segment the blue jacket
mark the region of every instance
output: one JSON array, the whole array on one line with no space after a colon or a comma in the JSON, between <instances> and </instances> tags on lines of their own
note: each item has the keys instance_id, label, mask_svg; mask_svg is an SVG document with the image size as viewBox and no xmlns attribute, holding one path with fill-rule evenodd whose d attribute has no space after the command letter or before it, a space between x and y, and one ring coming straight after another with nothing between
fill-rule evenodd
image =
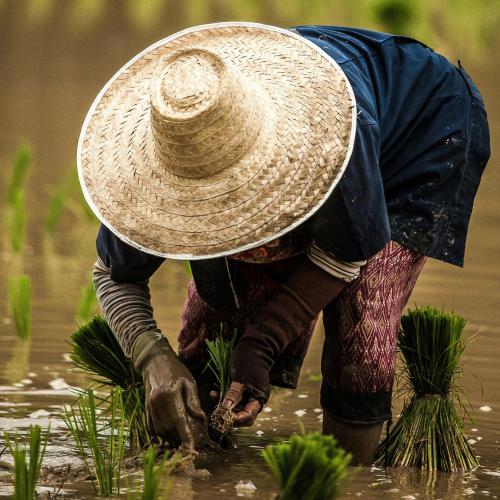
<instances>
[{"instance_id":1,"label":"blue jacket","mask_svg":"<svg viewBox=\"0 0 500 500\"><path fill-rule=\"evenodd\" d=\"M461 65L457 67L418 41L404 37L354 28L323 26L298 26L294 30L320 47L340 65L350 82L357 101L357 129L353 152L344 176L327 201L315 215L306 222L308 233L318 246L346 261L364 260L378 252L391 239L428 256L457 265L463 264L468 224L480 178L490 154L488 125L483 101L477 88ZM102 260L112 268L112 277L117 281L135 281L149 278L164 260L136 250L122 242L102 225L97 240L97 249ZM237 304L233 286L230 265L225 257L192 262L191 266L198 291L207 302L217 309L229 308Z\"/></svg>"}]
</instances>

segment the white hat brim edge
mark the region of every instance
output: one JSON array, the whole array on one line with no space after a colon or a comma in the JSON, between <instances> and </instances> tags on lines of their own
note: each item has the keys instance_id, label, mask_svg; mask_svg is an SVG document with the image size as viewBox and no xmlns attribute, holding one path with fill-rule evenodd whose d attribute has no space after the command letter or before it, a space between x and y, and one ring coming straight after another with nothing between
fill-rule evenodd
<instances>
[{"instance_id":1,"label":"white hat brim edge","mask_svg":"<svg viewBox=\"0 0 500 500\"><path fill-rule=\"evenodd\" d=\"M259 23L247 22L220 22L195 26L175 33L156 42L142 51L120 68L104 86L95 98L85 117L79 137L77 148L77 167L79 180L85 200L99 221L121 240L134 248L149 254L168 259L179 260L203 260L227 256L261 246L291 231L316 213L327 200L342 177L349 162L353 150L357 125L357 108L355 96L351 85L347 77L337 62L317 45L298 34L287 29ZM218 253L205 255L181 254L171 254L154 251L138 244L115 229L101 214L91 198L84 181L81 159L82 148L88 125L100 100L112 84L125 70L139 59L152 50L186 34L221 27L254 27L277 32L293 37L306 44L324 57L343 75L352 103L351 128L347 152L343 163L335 180L319 203L295 222L272 236L244 246Z\"/></svg>"}]
</instances>

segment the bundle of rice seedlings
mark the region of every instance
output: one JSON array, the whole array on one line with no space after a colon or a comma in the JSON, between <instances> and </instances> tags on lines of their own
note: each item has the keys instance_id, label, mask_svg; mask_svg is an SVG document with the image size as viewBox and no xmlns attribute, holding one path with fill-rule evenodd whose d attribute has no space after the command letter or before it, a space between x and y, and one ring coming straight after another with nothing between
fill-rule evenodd
<instances>
[{"instance_id":1,"label":"bundle of rice seedlings","mask_svg":"<svg viewBox=\"0 0 500 500\"><path fill-rule=\"evenodd\" d=\"M33 500L36 496L36 483L37 483L48 440L48 433L42 441L42 433L40 425L31 425L29 429L28 440L23 446L19 441L19 436L16 434L13 441L6 432L4 435L5 441L14 460L14 500Z\"/></svg>"},{"instance_id":2,"label":"bundle of rice seedlings","mask_svg":"<svg viewBox=\"0 0 500 500\"><path fill-rule=\"evenodd\" d=\"M338 494L338 482L344 474L352 456L338 446L334 438L317 432L304 435L292 435L289 442L266 446L263 452L263 456L280 487L279 498L283 500L321 500L335 498Z\"/></svg>"},{"instance_id":3,"label":"bundle of rice seedlings","mask_svg":"<svg viewBox=\"0 0 500 500\"><path fill-rule=\"evenodd\" d=\"M131 362L125 355L115 336L105 320L100 316L96 316L88 323L81 326L71 336L70 342L71 350L70 357L75 365L92 376L94 381L102 385L113 386L118 386L125 390L142 382L138 377Z\"/></svg>"},{"instance_id":4,"label":"bundle of rice seedlings","mask_svg":"<svg viewBox=\"0 0 500 500\"><path fill-rule=\"evenodd\" d=\"M11 311L13 316L17 334L21 340L28 340L31 336L31 280L29 276L25 275L11 276L8 281L8 293Z\"/></svg>"},{"instance_id":5,"label":"bundle of rice seedlings","mask_svg":"<svg viewBox=\"0 0 500 500\"><path fill-rule=\"evenodd\" d=\"M230 372L230 357L233 349L237 333L235 329L232 336L229 340L224 339L221 326L221 331L213 341L206 340L209 356L209 360L205 368L210 370L215 377L219 394L219 403L210 417L208 427L210 437L216 442L220 442L223 437L230 433L233 427L233 411L221 406L222 399L229 388L231 383Z\"/></svg>"},{"instance_id":6,"label":"bundle of rice seedlings","mask_svg":"<svg viewBox=\"0 0 500 500\"><path fill-rule=\"evenodd\" d=\"M130 430L132 440L137 447L141 448L151 443L151 438L148 432L144 403L144 388L142 379L136 372L131 362L125 355L115 336L105 320L101 316L96 316L88 323L79 327L77 331L72 334L70 342L71 350L70 357L75 365L90 375L91 379L101 386L118 387L122 389L123 406Z\"/></svg>"},{"instance_id":7,"label":"bundle of rice seedlings","mask_svg":"<svg viewBox=\"0 0 500 500\"><path fill-rule=\"evenodd\" d=\"M461 373L460 358L464 350L464 343L462 335L466 322L462 317L429 307L421 307L410 311L402 317L399 341L399 347L405 362L403 377L407 399L399 419L377 451L377 464L389 466L408 466L430 470L451 471L472 469L478 465L478 460L464 434L464 418L468 415L462 400L460 388L457 383L457 379Z\"/></svg>"},{"instance_id":8,"label":"bundle of rice seedlings","mask_svg":"<svg viewBox=\"0 0 500 500\"><path fill-rule=\"evenodd\" d=\"M107 496L120 493L122 466L127 435L126 431L122 392L121 388L117 387L111 391L109 406L106 410L106 417L101 424L97 417L98 411L93 389L89 389L82 394L75 404L70 407L65 407L63 418L77 445L78 450L89 475L95 474L96 481L93 483L98 495ZM89 449L92 457L92 467L88 459L88 453Z\"/></svg>"}]
</instances>

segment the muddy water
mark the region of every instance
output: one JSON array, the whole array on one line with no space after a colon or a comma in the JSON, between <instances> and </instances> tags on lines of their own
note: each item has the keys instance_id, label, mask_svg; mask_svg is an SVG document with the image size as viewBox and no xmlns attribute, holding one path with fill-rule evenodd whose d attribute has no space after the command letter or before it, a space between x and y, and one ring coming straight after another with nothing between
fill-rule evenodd
<instances>
[{"instance_id":1,"label":"muddy water","mask_svg":"<svg viewBox=\"0 0 500 500\"><path fill-rule=\"evenodd\" d=\"M67 437L60 417L62 405L74 400L73 387L86 387L88 383L67 361L67 337L73 331L80 286L86 285L94 255L95 224L89 223L73 205L65 214L56 234L49 239L40 228L51 189L67 172L73 159L78 130L92 98L115 69L150 43L188 24L225 19L223 2L210 2L211 9L192 9L194 2L164 2L161 12L125 11L118 2L102 2L104 7L82 10L83 2L31 2L3 0L0 4L0 57L2 81L0 97L0 159L4 171L10 154L19 140L24 138L34 145L36 160L27 182L29 226L24 259L13 259L5 242L0 258L0 429L25 431L30 422L52 427L46 462L51 464L78 463L76 449ZM429 261L409 302L447 307L469 318L468 333L476 336L466 350L463 383L474 411L475 422L466 427L480 456L481 468L465 476L431 475L408 471L359 470L344 488L344 495L372 498L488 496L500 496L500 353L500 263L497 252L500 245L499 161L494 153L481 186L471 224L465 270ZM317 379L323 332L317 329L297 391L274 391L267 409L253 428L237 432L238 449L199 463L212 473L208 479L175 478L172 498L234 498L239 480L252 480L257 488L254 498L268 498L275 486L260 457L261 448L279 438L288 436L302 423L307 430L319 429L321 417ZM171 340L175 340L187 277L181 264L173 262L163 266L152 281L154 302L158 321ZM5 297L5 281L13 269L20 267L33 278L33 335L30 342L20 343L15 336ZM495 102L497 70L484 59L470 57L467 67L476 78L486 98L493 131L493 151L498 144L494 131L500 122L500 105ZM287 25L303 21L293 13L282 14L273 1L268 12L234 12L232 16ZM84 498L94 496L90 484L66 485L65 491ZM9 496L9 488L0 486L0 496ZM0 189L5 190L5 176L0 176ZM451 57L458 55L448 49Z\"/></svg>"}]
</instances>

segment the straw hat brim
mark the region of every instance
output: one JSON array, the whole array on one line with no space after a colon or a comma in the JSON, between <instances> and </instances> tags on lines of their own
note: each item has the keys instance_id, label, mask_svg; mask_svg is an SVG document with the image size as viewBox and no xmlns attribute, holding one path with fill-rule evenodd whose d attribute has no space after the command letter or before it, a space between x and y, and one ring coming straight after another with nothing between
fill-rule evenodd
<instances>
[{"instance_id":1,"label":"straw hat brim","mask_svg":"<svg viewBox=\"0 0 500 500\"><path fill-rule=\"evenodd\" d=\"M78 146L78 171L85 198L100 221L121 239L134 247L155 255L176 259L203 259L233 254L266 243L295 228L320 208L342 176L352 151L356 122L355 98L347 78L337 63L316 45L289 30L253 23L217 23L188 29L161 40L140 53L116 73L95 99L84 122ZM211 50L232 65L259 90L257 98L262 100L266 116L251 148L227 168L208 177L196 178L179 176L166 169L156 153L151 131L149 89L160 62L177 51L193 47Z\"/></svg>"}]
</instances>

